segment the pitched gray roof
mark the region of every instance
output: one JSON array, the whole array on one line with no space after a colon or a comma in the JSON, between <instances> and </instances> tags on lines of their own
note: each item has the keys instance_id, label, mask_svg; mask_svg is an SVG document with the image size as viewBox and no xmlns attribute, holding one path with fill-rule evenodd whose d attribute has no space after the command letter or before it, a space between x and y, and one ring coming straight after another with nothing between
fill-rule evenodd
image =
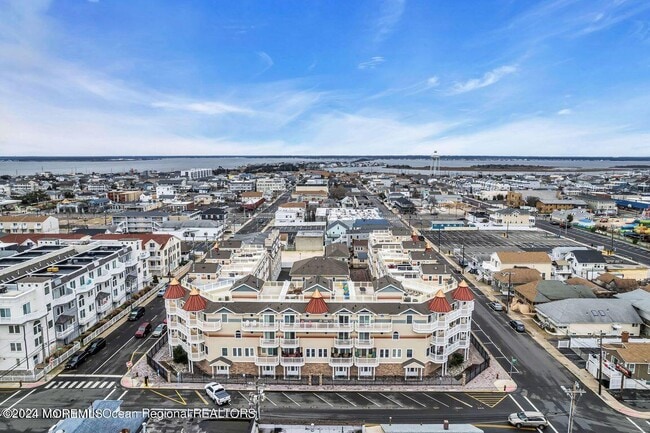
<instances>
[{"instance_id":1,"label":"pitched gray roof","mask_svg":"<svg viewBox=\"0 0 650 433\"><path fill-rule=\"evenodd\" d=\"M327 245L325 249L325 257L336 257L349 258L350 254L349 250L346 244L340 243L332 243L334 244Z\"/></svg>"},{"instance_id":2,"label":"pitched gray roof","mask_svg":"<svg viewBox=\"0 0 650 433\"><path fill-rule=\"evenodd\" d=\"M291 277L297 276L299 277L306 276L306 277L319 275L326 276L349 276L349 269L347 264L342 261L334 259L322 257L314 257L294 262L290 272Z\"/></svg>"},{"instance_id":3,"label":"pitched gray roof","mask_svg":"<svg viewBox=\"0 0 650 433\"><path fill-rule=\"evenodd\" d=\"M605 259L600 251L589 249L591 250L576 250L570 251L579 263L606 263Z\"/></svg>"},{"instance_id":4,"label":"pitched gray roof","mask_svg":"<svg viewBox=\"0 0 650 433\"><path fill-rule=\"evenodd\" d=\"M632 305L631 301L618 299L566 299L540 305L536 307L537 312L548 317L557 324L591 324L595 323L614 324L630 324L634 323L638 324L642 323L642 320Z\"/></svg>"}]
</instances>

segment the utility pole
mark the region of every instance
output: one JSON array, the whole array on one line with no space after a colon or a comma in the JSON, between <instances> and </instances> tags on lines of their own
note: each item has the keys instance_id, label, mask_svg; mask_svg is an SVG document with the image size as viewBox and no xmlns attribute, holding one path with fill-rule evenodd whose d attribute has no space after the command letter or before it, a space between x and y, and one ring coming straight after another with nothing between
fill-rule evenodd
<instances>
[{"instance_id":1,"label":"utility pole","mask_svg":"<svg viewBox=\"0 0 650 433\"><path fill-rule=\"evenodd\" d=\"M508 279L507 294L506 311L506 315L509 311L510 300L511 284L511 280L512 272L508 272Z\"/></svg>"},{"instance_id":2,"label":"utility pole","mask_svg":"<svg viewBox=\"0 0 650 433\"><path fill-rule=\"evenodd\" d=\"M603 331L600 331L599 338L599 360L598 381L598 394L600 397L602 390L602 379L603 357Z\"/></svg>"},{"instance_id":3,"label":"utility pole","mask_svg":"<svg viewBox=\"0 0 650 433\"><path fill-rule=\"evenodd\" d=\"M561 389L569 396L570 400L569 417L567 433L572 433L574 417L576 409L576 402L578 397L587 391L580 389L579 382L575 381L572 388L570 389L564 386L561 386Z\"/></svg>"}]
</instances>

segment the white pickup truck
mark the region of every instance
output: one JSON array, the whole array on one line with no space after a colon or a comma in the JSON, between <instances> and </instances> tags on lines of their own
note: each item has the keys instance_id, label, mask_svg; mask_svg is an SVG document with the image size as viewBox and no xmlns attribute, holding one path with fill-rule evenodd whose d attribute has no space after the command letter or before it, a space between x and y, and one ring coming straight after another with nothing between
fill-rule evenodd
<instances>
[{"instance_id":1,"label":"white pickup truck","mask_svg":"<svg viewBox=\"0 0 650 433\"><path fill-rule=\"evenodd\" d=\"M216 382L212 382L207 384L204 388L209 398L214 401L217 405L221 406L231 402L231 398L222 385Z\"/></svg>"}]
</instances>

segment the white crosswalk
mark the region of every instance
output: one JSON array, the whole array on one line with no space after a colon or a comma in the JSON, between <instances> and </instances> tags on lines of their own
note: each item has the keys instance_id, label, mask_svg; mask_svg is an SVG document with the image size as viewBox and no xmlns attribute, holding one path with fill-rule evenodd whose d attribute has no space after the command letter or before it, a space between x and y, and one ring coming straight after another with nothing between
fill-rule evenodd
<instances>
[{"instance_id":1,"label":"white crosswalk","mask_svg":"<svg viewBox=\"0 0 650 433\"><path fill-rule=\"evenodd\" d=\"M51 381L43 388L48 389L108 389L112 388L116 385L116 381Z\"/></svg>"}]
</instances>

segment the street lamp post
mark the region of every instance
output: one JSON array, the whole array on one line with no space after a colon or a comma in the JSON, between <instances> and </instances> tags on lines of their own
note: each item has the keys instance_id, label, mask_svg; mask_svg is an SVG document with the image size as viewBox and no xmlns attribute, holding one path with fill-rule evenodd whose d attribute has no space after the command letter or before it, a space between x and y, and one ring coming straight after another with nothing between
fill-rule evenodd
<instances>
[{"instance_id":1,"label":"street lamp post","mask_svg":"<svg viewBox=\"0 0 650 433\"><path fill-rule=\"evenodd\" d=\"M511 284L511 280L512 272L508 272L508 279L507 294L506 313L510 312L509 311L510 300Z\"/></svg>"}]
</instances>

